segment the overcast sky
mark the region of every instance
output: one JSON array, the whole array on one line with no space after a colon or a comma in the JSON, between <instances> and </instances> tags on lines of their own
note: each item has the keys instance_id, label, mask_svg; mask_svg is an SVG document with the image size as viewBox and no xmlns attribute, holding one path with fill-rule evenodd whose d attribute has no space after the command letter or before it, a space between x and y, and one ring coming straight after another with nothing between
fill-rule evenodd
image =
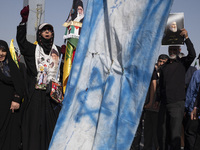
<instances>
[{"instance_id":1,"label":"overcast sky","mask_svg":"<svg viewBox=\"0 0 200 150\"><path fill-rule=\"evenodd\" d=\"M200 52L200 36L199 38L200 32L200 10L199 8L200 4L200 0L175 0L172 7L171 12L171 13L182 12L184 13L184 24L187 31L188 29L189 36L193 43L197 54L198 56ZM8 42L8 45L13 38L15 41L15 45L17 46L16 39L15 40L16 35L16 28L19 23L21 20L20 11L23 7L23 0L0 0L0 23L1 21L0 30L0 39L2 39ZM55 34L55 44L56 44L60 46L63 44L63 37L65 30L65 29L62 25L66 19L69 13L72 3L73 0L46 0L45 9L45 18L44 22L48 22L54 26ZM167 46L161 46L160 54L161 53L167 53ZM182 45L182 52L186 53L187 55L186 47ZM83 0L84 4L84 8L86 8L87 0Z\"/></svg>"}]
</instances>

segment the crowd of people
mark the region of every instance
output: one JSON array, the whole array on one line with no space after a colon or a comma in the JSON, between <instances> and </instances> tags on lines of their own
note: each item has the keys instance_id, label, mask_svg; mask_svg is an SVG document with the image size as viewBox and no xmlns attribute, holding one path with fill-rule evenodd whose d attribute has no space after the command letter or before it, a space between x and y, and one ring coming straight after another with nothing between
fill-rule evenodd
<instances>
[{"instance_id":1,"label":"crowd of people","mask_svg":"<svg viewBox=\"0 0 200 150\"><path fill-rule=\"evenodd\" d=\"M36 44L28 41L26 37L27 31L27 23L29 15L29 6L25 6L20 12L22 19L17 28L16 40L21 53L24 59L24 64L17 60L17 65L10 53L8 45L4 40L0 40L0 74L1 102L0 109L1 113L0 126L0 150L47 150L49 146L51 139L57 120L60 111L62 106L60 102L55 100L58 96L63 98L63 92L59 85L62 83L63 67L62 57L61 53L65 53L65 46L63 49L54 43L54 29L52 25L48 23L43 23L38 26L36 37ZM71 10L71 15L75 21L82 22L84 15L82 15L83 9L83 5L82 1L78 1L75 5L77 10ZM60 94L55 96L55 93Z\"/></svg>"},{"instance_id":2,"label":"crowd of people","mask_svg":"<svg viewBox=\"0 0 200 150\"><path fill-rule=\"evenodd\" d=\"M181 47L172 45L168 47L168 54L170 55L162 54L160 55L155 66L146 99L138 128L131 146L131 150L140 150L141 136L143 133L143 150L178 150L182 149L187 150L198 150L200 147L200 126L198 118L198 111L200 100L200 72L195 67L191 65L195 58L196 54L193 44L188 36L188 31L182 28L180 34L184 39L188 52L186 57L181 51ZM200 57L196 58L200 59Z\"/></svg>"},{"instance_id":3,"label":"crowd of people","mask_svg":"<svg viewBox=\"0 0 200 150\"><path fill-rule=\"evenodd\" d=\"M6 42L0 39L0 74L1 102L0 109L1 113L0 126L0 149L5 150L47 150L49 145L58 116L62 106L54 101L50 95L49 85L51 81L57 80L62 83L62 65L58 65L61 54L61 48L54 43L54 30L52 24L44 23L39 26L37 32L37 44L33 44L26 39L27 28L27 24L29 13L29 6L25 6L21 11L21 15L22 19L17 28L17 34L16 38L20 51L24 58L25 64L18 62L19 66L13 60ZM180 46L169 46L168 51L170 55L162 54L159 56L152 75L149 88L138 128L131 146L130 150L139 150L140 146L142 130L142 125L144 128L144 150L169 150L180 150L182 146L187 150L198 150L200 147L200 126L198 118L200 99L200 71L195 69L191 65L196 56L195 50L186 30L182 29L180 34L184 39L188 52L187 56L182 56ZM80 4L77 11L83 11L83 6ZM82 22L84 16L78 16L78 21ZM184 137L184 146L181 142ZM200 56L197 58L200 60Z\"/></svg>"}]
</instances>

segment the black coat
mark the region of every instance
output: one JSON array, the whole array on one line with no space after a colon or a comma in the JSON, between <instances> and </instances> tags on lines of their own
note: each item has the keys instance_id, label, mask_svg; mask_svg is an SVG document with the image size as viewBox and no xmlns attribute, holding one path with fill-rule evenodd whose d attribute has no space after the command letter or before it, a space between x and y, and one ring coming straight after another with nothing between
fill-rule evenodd
<instances>
[{"instance_id":1,"label":"black coat","mask_svg":"<svg viewBox=\"0 0 200 150\"><path fill-rule=\"evenodd\" d=\"M193 45L189 38L185 41L185 42L187 46L188 54L186 57L179 58L179 57L174 61L171 64L169 59L161 69L160 76L160 83L159 81L160 87L160 98L161 102L166 104L170 103L174 103L178 101L184 101L185 99L185 75L187 70L193 61L195 59L196 55Z\"/></svg>"}]
</instances>

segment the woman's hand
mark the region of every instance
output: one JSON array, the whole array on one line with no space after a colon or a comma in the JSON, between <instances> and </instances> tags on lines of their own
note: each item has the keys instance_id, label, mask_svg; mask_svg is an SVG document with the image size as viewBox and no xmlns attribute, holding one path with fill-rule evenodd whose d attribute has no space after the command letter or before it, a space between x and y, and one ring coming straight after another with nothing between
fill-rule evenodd
<instances>
[{"instance_id":1,"label":"woman's hand","mask_svg":"<svg viewBox=\"0 0 200 150\"><path fill-rule=\"evenodd\" d=\"M12 101L10 109L12 110L12 113L14 113L14 109L15 110L19 109L20 105L19 103Z\"/></svg>"}]
</instances>

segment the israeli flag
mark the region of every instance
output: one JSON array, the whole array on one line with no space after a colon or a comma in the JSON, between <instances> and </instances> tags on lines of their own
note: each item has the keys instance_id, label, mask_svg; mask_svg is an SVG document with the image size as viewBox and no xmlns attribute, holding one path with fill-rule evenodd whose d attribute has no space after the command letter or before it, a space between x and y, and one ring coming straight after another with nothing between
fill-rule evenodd
<instances>
[{"instance_id":1,"label":"israeli flag","mask_svg":"<svg viewBox=\"0 0 200 150\"><path fill-rule=\"evenodd\" d=\"M155 63L158 56L165 25L170 11L173 0L88 0L87 8L79 41L67 86L62 109L59 116L49 148L51 150L129 150L135 135L140 118Z\"/></svg>"}]
</instances>

